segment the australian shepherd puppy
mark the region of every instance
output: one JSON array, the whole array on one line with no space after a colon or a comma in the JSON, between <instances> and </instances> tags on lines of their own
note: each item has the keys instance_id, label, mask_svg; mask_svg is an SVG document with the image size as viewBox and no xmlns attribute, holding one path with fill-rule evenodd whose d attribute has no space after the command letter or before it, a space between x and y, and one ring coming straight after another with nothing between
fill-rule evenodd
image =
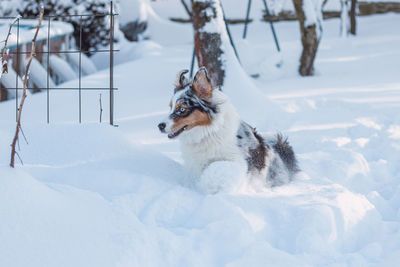
<instances>
[{"instance_id":1,"label":"australian shepherd puppy","mask_svg":"<svg viewBox=\"0 0 400 267\"><path fill-rule=\"evenodd\" d=\"M167 134L170 139L179 138L185 163L195 176L200 177L203 171L211 164L218 161L231 161L247 165L247 172L250 177L257 177L270 186L278 185L291 181L298 170L296 158L292 148L287 141L279 134L269 138L258 134L254 128L242 121L226 95L220 90L212 87L206 70L204 67L199 69L193 80L186 79L185 74L189 71L185 70L178 73L173 96L170 102L170 115L158 125L160 131Z\"/></svg>"}]
</instances>

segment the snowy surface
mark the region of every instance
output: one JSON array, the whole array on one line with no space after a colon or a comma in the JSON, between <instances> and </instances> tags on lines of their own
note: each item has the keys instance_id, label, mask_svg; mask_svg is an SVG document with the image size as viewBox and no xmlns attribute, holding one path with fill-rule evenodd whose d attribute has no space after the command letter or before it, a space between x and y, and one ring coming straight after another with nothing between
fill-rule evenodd
<instances>
[{"instance_id":1,"label":"snowy surface","mask_svg":"<svg viewBox=\"0 0 400 267\"><path fill-rule=\"evenodd\" d=\"M400 42L399 15L388 14L359 18L359 36L345 39L339 37L339 18L324 22L324 33L316 61L316 76L306 78L298 77L297 68L301 47L297 22L280 22L276 27L283 55L277 56L268 25L257 22L250 25L247 40L241 40L242 24L231 27L245 71L250 74L259 73L261 78L252 80L233 66L224 89L244 119L266 134L279 131L288 136L298 156L303 172L295 182L276 188L243 188L234 186L243 179L242 171L225 161L207 170L206 180L192 181L182 166L178 143L159 133L156 124L166 115L176 72L189 66L192 50L190 25L177 25L165 43L159 42L167 33L155 28L153 41L143 41L140 45L124 43L120 52L128 55L134 46L144 52L115 67L115 84L119 89L115 95L116 127L111 127L104 122L108 117L108 92L82 91L82 125L78 124L78 93L69 91L50 91L50 125L46 124L46 94L28 95L23 113L23 128L30 145L20 142L23 165L17 164L16 169L8 168L9 147L15 126L15 105L13 101L0 104L0 266L309 266L400 266L400 104ZM83 78L82 87L108 86L108 69ZM101 92L103 107L103 123L99 124L99 100ZM77 87L76 79L63 85ZM278 69L275 64L281 60L284 64ZM158 27L163 25L160 17Z\"/></svg>"}]
</instances>

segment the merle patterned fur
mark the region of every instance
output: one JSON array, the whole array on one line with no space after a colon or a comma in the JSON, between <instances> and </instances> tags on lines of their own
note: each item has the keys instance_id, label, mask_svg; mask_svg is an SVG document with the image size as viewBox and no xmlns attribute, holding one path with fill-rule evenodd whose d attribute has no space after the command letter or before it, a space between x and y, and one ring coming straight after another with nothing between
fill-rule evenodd
<instances>
[{"instance_id":1,"label":"merle patterned fur","mask_svg":"<svg viewBox=\"0 0 400 267\"><path fill-rule=\"evenodd\" d=\"M280 157L285 164L289 171L294 172L294 173L299 171L300 170L298 166L297 160L294 153L292 146L288 142L287 138L283 138L282 134L277 134L276 142L273 146L274 150L278 153Z\"/></svg>"},{"instance_id":2,"label":"merle patterned fur","mask_svg":"<svg viewBox=\"0 0 400 267\"><path fill-rule=\"evenodd\" d=\"M237 136L237 144L244 154L245 154L249 172L261 172L268 165L267 182L274 186L282 184L279 176L282 169L282 163L287 168L289 176L289 180L292 180L293 176L299 171L296 158L292 148L289 144L287 140L283 138L281 134L277 134L272 140L267 140L259 134L258 134L256 130L246 123L242 121L238 130ZM271 158L271 162L267 163L269 156ZM277 155L279 158L273 156L273 154Z\"/></svg>"},{"instance_id":3,"label":"merle patterned fur","mask_svg":"<svg viewBox=\"0 0 400 267\"><path fill-rule=\"evenodd\" d=\"M185 117L189 116L192 112L196 110L196 109L202 112L206 113L210 116L217 113L219 111L218 110L217 106L213 104L206 100L198 98L194 92L193 91L190 84L186 84L186 86L182 88L178 89L178 91L190 87L190 90L188 90L180 97L175 101L180 102L181 100L183 104L188 108L187 112L182 113L182 114L175 112L170 115L171 120L172 119L180 117Z\"/></svg>"}]
</instances>

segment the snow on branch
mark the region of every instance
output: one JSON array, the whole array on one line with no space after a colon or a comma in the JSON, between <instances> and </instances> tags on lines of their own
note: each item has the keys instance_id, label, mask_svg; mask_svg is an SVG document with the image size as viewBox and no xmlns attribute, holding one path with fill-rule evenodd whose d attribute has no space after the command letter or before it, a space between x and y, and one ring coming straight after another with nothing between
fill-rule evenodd
<instances>
[{"instance_id":1,"label":"snow on branch","mask_svg":"<svg viewBox=\"0 0 400 267\"><path fill-rule=\"evenodd\" d=\"M2 67L0 73L0 78L1 78L3 74L7 74L8 72L8 50L7 46L9 37L10 37L13 25L20 19L20 16L17 16L12 22L9 27L9 30L6 37L4 41L4 45L1 51L1 59Z\"/></svg>"}]
</instances>

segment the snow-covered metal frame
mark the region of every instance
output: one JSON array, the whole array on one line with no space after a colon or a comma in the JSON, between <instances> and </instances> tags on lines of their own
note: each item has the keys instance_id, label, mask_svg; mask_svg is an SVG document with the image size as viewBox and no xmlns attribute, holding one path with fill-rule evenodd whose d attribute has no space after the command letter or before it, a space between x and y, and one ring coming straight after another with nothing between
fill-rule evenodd
<instances>
[{"instance_id":1,"label":"snow-covered metal frame","mask_svg":"<svg viewBox=\"0 0 400 267\"><path fill-rule=\"evenodd\" d=\"M79 103L79 123L82 122L82 90L109 91L109 123L114 126L114 91L118 90L118 88L114 87L114 52L118 52L120 50L114 48L114 18L120 14L114 13L113 5L113 1L111 1L110 8L110 12L106 13L87 14L65 15L58 16L56 15L47 15L43 16L44 25L47 20L47 26L42 25L47 28L47 37L42 36L40 39L45 42L47 47L45 52L43 48L41 51L35 51L35 54L40 54L47 55L46 59L47 63L46 78L46 86L42 87L26 88L29 90L46 90L47 116L47 123L50 123L50 92L60 90L74 90L78 91ZM109 63L109 83L103 87L82 87L82 53L86 54L101 53L109 53L110 62ZM78 79L78 87L55 87L50 78L51 73L50 64L50 59L51 55L59 55L62 54L79 54ZM83 35L82 26L82 18L89 17L109 17L110 28L109 41L109 45L108 49L91 49L85 52L82 48L82 39ZM51 41L60 38L60 34L53 34L51 31L51 27L52 21L68 17L79 17L79 49L69 50L65 50L61 49L57 51L51 50ZM27 20L37 20L39 17L18 17L15 25L16 27L16 39L15 48L8 53L11 55L15 55L18 59L24 55L30 54L30 51L21 51L21 43L20 28L26 27L25 22ZM15 88L11 88L7 87L8 90L15 90L15 98L16 118L18 113L18 91L22 89L20 79L18 75L16 75ZM16 60L16 70L20 70L20 60ZM11 17L0 17L0 19L16 19ZM19 23L24 20L24 24Z\"/></svg>"}]
</instances>

